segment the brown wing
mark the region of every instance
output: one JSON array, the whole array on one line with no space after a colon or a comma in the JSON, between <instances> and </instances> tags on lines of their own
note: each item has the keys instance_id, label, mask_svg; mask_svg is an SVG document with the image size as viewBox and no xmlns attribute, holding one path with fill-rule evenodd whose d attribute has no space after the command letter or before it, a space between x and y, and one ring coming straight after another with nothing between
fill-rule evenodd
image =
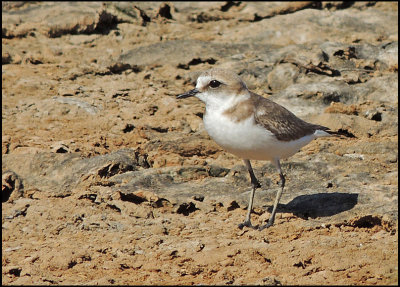
<instances>
[{"instance_id":1,"label":"brown wing","mask_svg":"<svg viewBox=\"0 0 400 287\"><path fill-rule=\"evenodd\" d=\"M272 132L278 140L287 141L295 140L307 135L313 134L317 130L329 131L329 128L322 126L308 123L295 116L294 114L282 106L268 99L262 97L254 93L251 93L251 98L257 107L255 111L255 122Z\"/></svg>"}]
</instances>

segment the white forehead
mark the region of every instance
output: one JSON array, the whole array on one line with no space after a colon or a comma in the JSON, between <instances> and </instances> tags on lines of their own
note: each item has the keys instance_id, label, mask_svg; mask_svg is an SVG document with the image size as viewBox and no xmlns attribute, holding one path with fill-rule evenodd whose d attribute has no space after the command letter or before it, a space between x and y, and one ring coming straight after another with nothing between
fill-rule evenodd
<instances>
[{"instance_id":1,"label":"white forehead","mask_svg":"<svg viewBox=\"0 0 400 287\"><path fill-rule=\"evenodd\" d=\"M213 78L209 75L202 75L198 77L196 85L196 88L199 89L203 88L203 87L207 86L212 79Z\"/></svg>"}]
</instances>

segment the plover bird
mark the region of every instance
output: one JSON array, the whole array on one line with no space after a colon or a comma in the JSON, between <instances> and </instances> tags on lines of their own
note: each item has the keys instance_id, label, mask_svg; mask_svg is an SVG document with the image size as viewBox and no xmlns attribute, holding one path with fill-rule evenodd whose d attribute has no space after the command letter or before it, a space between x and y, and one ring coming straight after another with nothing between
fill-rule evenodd
<instances>
[{"instance_id":1,"label":"plover bird","mask_svg":"<svg viewBox=\"0 0 400 287\"><path fill-rule=\"evenodd\" d=\"M250 160L270 160L275 166L280 175L281 187L277 193L271 216L266 224L258 227L259 231L273 225L278 204L285 185L285 178L281 169L280 160L290 157L315 138L330 136L332 132L326 127L306 122L297 117L281 105L250 91L240 77L231 71L220 69L210 69L200 74L197 79L196 88L180 95L176 98L181 99L194 96L204 102L206 106L203 120L205 128L211 138L220 146L227 151L243 159L250 175L252 187L245 221L238 226L241 230L244 226L255 228L251 223L251 214L255 192L261 186L253 171Z\"/></svg>"}]
</instances>

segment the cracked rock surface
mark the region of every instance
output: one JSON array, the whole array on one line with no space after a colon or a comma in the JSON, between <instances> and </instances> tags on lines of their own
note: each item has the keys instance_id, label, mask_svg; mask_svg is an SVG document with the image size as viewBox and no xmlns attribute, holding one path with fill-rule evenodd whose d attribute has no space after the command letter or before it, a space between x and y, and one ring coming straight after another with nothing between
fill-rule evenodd
<instances>
[{"instance_id":1,"label":"cracked rock surface","mask_svg":"<svg viewBox=\"0 0 400 287\"><path fill-rule=\"evenodd\" d=\"M2 282L7 285L97 284L102 285L228 285L232 284L271 285L396 285L398 281L398 8L397 2L127 2L23 2L2 2ZM342 136L315 140L282 163L286 186L278 208L275 225L262 231L238 227L245 217L251 185L247 170L242 161L218 147L207 135L202 122L205 105L195 98L177 100L176 95L191 89L199 72L214 67L230 69L239 74L251 90L281 104L304 120L326 126L340 132ZM262 187L256 191L252 219L253 225L262 225L268 220L279 184L279 176L270 162L253 161L252 165Z\"/></svg>"}]
</instances>

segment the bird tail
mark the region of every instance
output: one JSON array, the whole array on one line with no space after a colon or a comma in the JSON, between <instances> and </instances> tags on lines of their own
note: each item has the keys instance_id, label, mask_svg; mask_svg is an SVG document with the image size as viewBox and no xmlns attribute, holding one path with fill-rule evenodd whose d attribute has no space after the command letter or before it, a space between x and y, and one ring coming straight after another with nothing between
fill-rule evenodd
<instances>
[{"instance_id":1,"label":"bird tail","mask_svg":"<svg viewBox=\"0 0 400 287\"><path fill-rule=\"evenodd\" d=\"M356 136L352 133L345 129L338 129L337 131L333 131L329 130L327 132L332 135L334 136L338 136L342 137L342 136L350 138L356 138Z\"/></svg>"},{"instance_id":2,"label":"bird tail","mask_svg":"<svg viewBox=\"0 0 400 287\"><path fill-rule=\"evenodd\" d=\"M332 136L343 137L355 138L355 135L345 129L339 129L336 131L334 131L330 130L330 128L322 126L317 126L317 128L314 134L318 137Z\"/></svg>"}]
</instances>

